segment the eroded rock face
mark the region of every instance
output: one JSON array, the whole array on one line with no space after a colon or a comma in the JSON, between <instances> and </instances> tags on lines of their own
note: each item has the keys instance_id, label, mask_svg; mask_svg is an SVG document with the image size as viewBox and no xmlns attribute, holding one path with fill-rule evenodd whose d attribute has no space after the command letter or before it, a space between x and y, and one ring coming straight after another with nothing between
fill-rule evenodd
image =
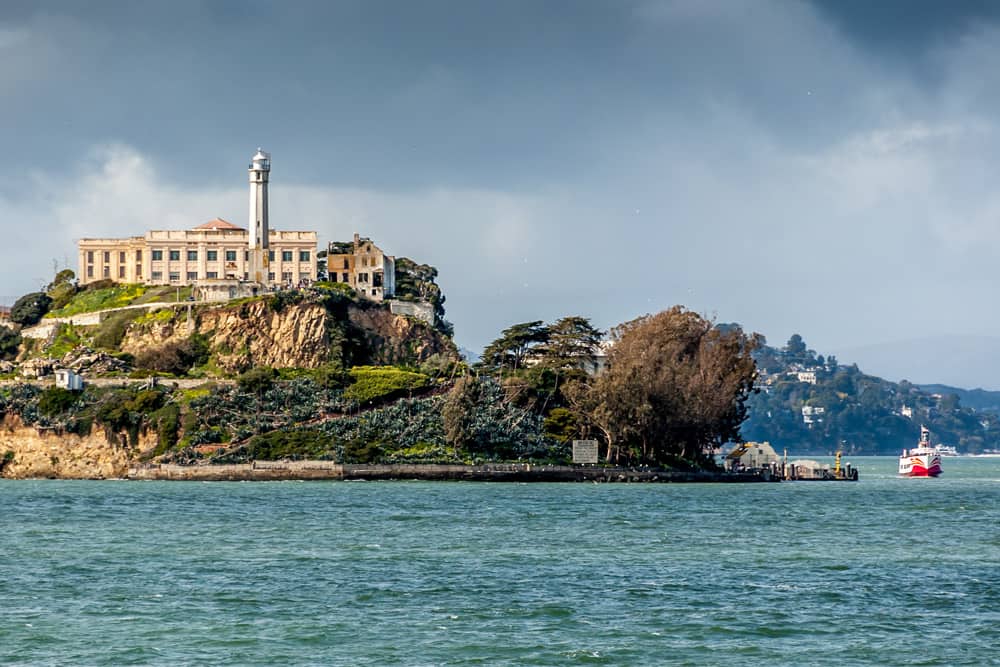
<instances>
[{"instance_id":1,"label":"eroded rock face","mask_svg":"<svg viewBox=\"0 0 1000 667\"><path fill-rule=\"evenodd\" d=\"M436 353L457 359L457 351L451 341L424 323L414 319L392 314L387 308L349 306L335 317L321 303L309 302L287 305L279 310L273 310L265 299L235 305L203 309L189 326L184 315L175 320L132 326L127 330L121 349L132 354L183 340L193 333L206 334L216 366L228 372L239 372L255 366L314 368L332 362L355 364L420 363Z\"/></svg>"},{"instance_id":2,"label":"eroded rock face","mask_svg":"<svg viewBox=\"0 0 1000 667\"><path fill-rule=\"evenodd\" d=\"M129 464L134 461L136 453L155 445L155 433L140 434L139 447L133 448L121 445L117 440L109 441L102 429L96 426L88 436L37 430L34 426L25 426L18 416L7 414L0 426L0 458L8 452L13 452L13 460L4 467L2 476L8 478L39 478L94 479L123 477L127 472Z\"/></svg>"},{"instance_id":3,"label":"eroded rock face","mask_svg":"<svg viewBox=\"0 0 1000 667\"><path fill-rule=\"evenodd\" d=\"M351 322L356 328L364 333L370 357L365 363L380 364L419 364L435 354L440 354L454 360L458 359L457 349L451 341L422 321L400 315L395 315L386 309L372 309L350 308L347 312Z\"/></svg>"}]
</instances>

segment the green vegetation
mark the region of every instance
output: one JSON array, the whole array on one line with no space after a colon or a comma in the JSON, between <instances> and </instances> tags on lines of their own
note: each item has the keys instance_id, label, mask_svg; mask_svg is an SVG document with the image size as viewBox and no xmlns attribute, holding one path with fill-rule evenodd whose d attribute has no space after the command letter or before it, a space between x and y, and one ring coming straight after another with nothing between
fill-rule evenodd
<instances>
[{"instance_id":1,"label":"green vegetation","mask_svg":"<svg viewBox=\"0 0 1000 667\"><path fill-rule=\"evenodd\" d=\"M46 293L52 301L49 309L58 309L63 307L71 300L78 290L74 283L75 273L71 270L65 269L57 273L53 281L46 289Z\"/></svg>"},{"instance_id":2,"label":"green vegetation","mask_svg":"<svg viewBox=\"0 0 1000 667\"><path fill-rule=\"evenodd\" d=\"M141 369L180 376L187 374L193 367L203 365L209 361L210 355L209 342L207 336L200 334L193 334L184 340L168 343L160 347L144 350L135 356L135 365L137 369Z\"/></svg>"},{"instance_id":3,"label":"green vegetation","mask_svg":"<svg viewBox=\"0 0 1000 667\"><path fill-rule=\"evenodd\" d=\"M158 309L141 312L133 319L134 323L138 326L146 325L156 323L160 324L169 322L175 319L177 313L170 306Z\"/></svg>"},{"instance_id":4,"label":"green vegetation","mask_svg":"<svg viewBox=\"0 0 1000 667\"><path fill-rule=\"evenodd\" d=\"M484 351L480 367L502 383L506 400L545 418L539 428L545 439L565 445L574 438L595 437L601 442L608 461L669 466L682 464L698 467L711 466L711 449L739 437L756 371L751 354L757 338L745 336L739 327L725 329L679 307L616 326L608 370L595 377L585 371L594 367L602 334L583 317L564 317L549 326L539 320L516 324L504 330ZM473 430L468 415L475 396L467 383L458 382L445 409L445 429L452 444L468 447Z\"/></svg>"},{"instance_id":5,"label":"green vegetation","mask_svg":"<svg viewBox=\"0 0 1000 667\"><path fill-rule=\"evenodd\" d=\"M46 354L51 357L56 358L61 358L73 350L79 345L83 343L83 338L78 328L70 324L62 323L57 326L54 338L52 342L46 349Z\"/></svg>"},{"instance_id":6,"label":"green vegetation","mask_svg":"<svg viewBox=\"0 0 1000 667\"><path fill-rule=\"evenodd\" d=\"M49 387L42 391L38 399L38 412L42 415L49 417L63 414L69 411L71 407L77 403L78 398L77 394L68 390L58 387Z\"/></svg>"},{"instance_id":7,"label":"green vegetation","mask_svg":"<svg viewBox=\"0 0 1000 667\"><path fill-rule=\"evenodd\" d=\"M120 347L129 325L135 320L143 315L142 311L134 309L129 309L113 313L99 325L93 333L91 343L94 347L114 351Z\"/></svg>"},{"instance_id":8,"label":"green vegetation","mask_svg":"<svg viewBox=\"0 0 1000 667\"><path fill-rule=\"evenodd\" d=\"M130 304L145 293L147 289L145 285L137 284L116 285L97 288L92 287L98 283L91 283L85 290L78 293L63 307L57 310L53 310L48 313L48 317L63 317L125 306Z\"/></svg>"},{"instance_id":9,"label":"green vegetation","mask_svg":"<svg viewBox=\"0 0 1000 667\"><path fill-rule=\"evenodd\" d=\"M11 309L10 318L12 322L26 327L36 325L49 310L52 300L48 295L42 292L36 292L27 294L19 298L14 304Z\"/></svg>"},{"instance_id":10,"label":"green vegetation","mask_svg":"<svg viewBox=\"0 0 1000 667\"><path fill-rule=\"evenodd\" d=\"M22 339L20 333L9 327L0 325L0 360L10 360L16 358Z\"/></svg>"},{"instance_id":11,"label":"green vegetation","mask_svg":"<svg viewBox=\"0 0 1000 667\"><path fill-rule=\"evenodd\" d=\"M430 378L421 373L394 367L376 367L367 366L353 368L348 372L353 381L344 392L345 397L363 404L369 404L378 401L384 401L404 395L411 391L426 388L431 384Z\"/></svg>"},{"instance_id":12,"label":"green vegetation","mask_svg":"<svg viewBox=\"0 0 1000 667\"><path fill-rule=\"evenodd\" d=\"M945 392L928 392L906 381L896 383L863 373L856 365L840 365L834 356L825 357L808 348L800 336L795 333L781 349L763 345L754 353L761 372L762 391L749 400L749 418L743 430L748 439L769 440L777 449L786 448L797 453L825 454L838 450L856 454L895 454L916 444L921 423L931 429L933 442L955 445L961 452L975 453L1000 447L1000 416L993 412L980 412L963 406L958 396Z\"/></svg>"},{"instance_id":13,"label":"green vegetation","mask_svg":"<svg viewBox=\"0 0 1000 667\"><path fill-rule=\"evenodd\" d=\"M446 299L440 288L435 281L438 275L438 271L435 267L423 264L418 264L407 257L398 257L395 262L395 297L404 300L419 300L428 301L434 307L435 317L434 327L449 337L453 337L453 325L445 319L445 313L444 304Z\"/></svg>"}]
</instances>

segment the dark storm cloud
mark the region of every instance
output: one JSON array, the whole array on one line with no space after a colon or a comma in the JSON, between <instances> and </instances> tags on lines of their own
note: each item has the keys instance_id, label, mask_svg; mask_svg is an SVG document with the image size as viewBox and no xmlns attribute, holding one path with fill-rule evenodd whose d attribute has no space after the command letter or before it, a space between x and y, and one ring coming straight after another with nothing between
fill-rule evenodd
<instances>
[{"instance_id":1,"label":"dark storm cloud","mask_svg":"<svg viewBox=\"0 0 1000 667\"><path fill-rule=\"evenodd\" d=\"M325 239L368 233L389 250L438 265L460 343L478 348L511 322L582 313L604 327L677 302L745 324L779 342L796 330L822 353L921 336L993 335L1000 318L980 306L992 298L994 256L1000 248L1000 198L994 194L1000 143L993 72L1000 63L1000 35L991 6L879 2L874 8L851 3L674 0L661 2L392 2L4 4L0 12L0 120L9 128L0 175L0 213L10 244L3 292L16 295L48 276L52 258L72 257L74 236L137 233L152 227L183 227L217 216L242 221L245 159L258 144L274 152L273 216L278 226L316 228Z\"/></svg>"}]
</instances>

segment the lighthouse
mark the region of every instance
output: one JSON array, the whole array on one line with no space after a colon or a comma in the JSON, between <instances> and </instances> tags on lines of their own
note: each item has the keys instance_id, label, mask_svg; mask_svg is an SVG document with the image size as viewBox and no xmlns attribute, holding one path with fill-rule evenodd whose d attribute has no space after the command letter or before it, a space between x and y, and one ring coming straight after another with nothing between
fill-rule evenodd
<instances>
[{"instance_id":1,"label":"lighthouse","mask_svg":"<svg viewBox=\"0 0 1000 667\"><path fill-rule=\"evenodd\" d=\"M259 148L252 158L248 169L250 189L249 218L249 276L251 281L261 284L269 284L269 250L268 197L268 184L270 168L270 155Z\"/></svg>"}]
</instances>

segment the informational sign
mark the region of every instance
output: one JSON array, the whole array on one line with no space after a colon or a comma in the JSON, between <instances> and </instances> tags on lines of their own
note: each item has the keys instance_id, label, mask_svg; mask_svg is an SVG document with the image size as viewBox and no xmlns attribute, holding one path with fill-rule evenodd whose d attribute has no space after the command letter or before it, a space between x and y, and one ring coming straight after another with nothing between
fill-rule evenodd
<instances>
[{"instance_id":1,"label":"informational sign","mask_svg":"<svg viewBox=\"0 0 1000 667\"><path fill-rule=\"evenodd\" d=\"M598 463L598 440L574 440L572 444L573 446L573 464L594 464Z\"/></svg>"}]
</instances>

